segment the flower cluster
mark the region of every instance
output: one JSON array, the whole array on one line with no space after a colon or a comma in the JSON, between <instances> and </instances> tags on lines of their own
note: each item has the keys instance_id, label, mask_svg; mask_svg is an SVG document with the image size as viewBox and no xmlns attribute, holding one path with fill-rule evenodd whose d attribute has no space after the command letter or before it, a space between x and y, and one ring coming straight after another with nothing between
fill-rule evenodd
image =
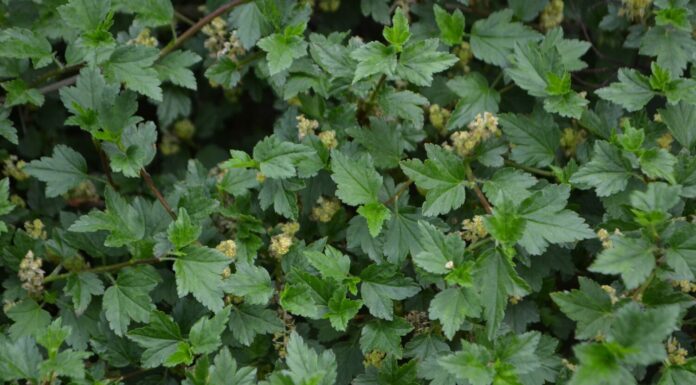
<instances>
[{"instance_id":1,"label":"flower cluster","mask_svg":"<svg viewBox=\"0 0 696 385\"><path fill-rule=\"evenodd\" d=\"M622 0L622 6L619 11L619 15L625 16L630 20L634 21L638 21L644 19L648 12L652 4L653 0Z\"/></svg>"},{"instance_id":2,"label":"flower cluster","mask_svg":"<svg viewBox=\"0 0 696 385\"><path fill-rule=\"evenodd\" d=\"M235 258L237 254L237 245L235 241L230 239L226 240L224 240L219 243L216 247L217 250L223 253L223 254L231 259L235 259Z\"/></svg>"},{"instance_id":3,"label":"flower cluster","mask_svg":"<svg viewBox=\"0 0 696 385\"><path fill-rule=\"evenodd\" d=\"M319 126L319 121L311 119L307 119L302 113L296 117L297 122L298 138L301 140L308 135L313 135Z\"/></svg>"},{"instance_id":4,"label":"flower cluster","mask_svg":"<svg viewBox=\"0 0 696 385\"><path fill-rule=\"evenodd\" d=\"M454 47L453 52L459 59L458 65L460 66L465 73L470 73L471 69L469 65L473 59L473 52L469 43L467 42L463 42L458 46Z\"/></svg>"},{"instance_id":5,"label":"flower cluster","mask_svg":"<svg viewBox=\"0 0 696 385\"><path fill-rule=\"evenodd\" d=\"M446 125L451 115L451 113L448 109L444 108L437 104L432 104L429 108L429 120L433 127L437 129L441 133L446 133Z\"/></svg>"},{"instance_id":6,"label":"flower cluster","mask_svg":"<svg viewBox=\"0 0 696 385\"><path fill-rule=\"evenodd\" d=\"M460 131L453 133L450 137L454 149L460 156L465 157L471 154L480 143L491 137L500 135L500 131L498 125L498 118L489 112L485 112L482 114L478 114L472 122L468 125L469 131Z\"/></svg>"},{"instance_id":7,"label":"flower cluster","mask_svg":"<svg viewBox=\"0 0 696 385\"><path fill-rule=\"evenodd\" d=\"M540 25L543 30L549 30L554 28L558 26L562 23L564 16L564 4L563 0L551 0L546 6L542 12L540 16Z\"/></svg>"},{"instance_id":8,"label":"flower cluster","mask_svg":"<svg viewBox=\"0 0 696 385\"><path fill-rule=\"evenodd\" d=\"M470 242L475 242L480 239L484 238L489 234L485 226L482 215L477 215L470 219L465 219L462 223L462 229L461 234L462 238Z\"/></svg>"},{"instance_id":9,"label":"flower cluster","mask_svg":"<svg viewBox=\"0 0 696 385\"><path fill-rule=\"evenodd\" d=\"M666 346L668 355L668 362L673 365L683 365L687 362L686 358L688 355L688 351L680 346L679 342L672 336L667 342Z\"/></svg>"},{"instance_id":10,"label":"flower cluster","mask_svg":"<svg viewBox=\"0 0 696 385\"><path fill-rule=\"evenodd\" d=\"M567 126L564 130L560 139L560 144L564 151L566 156L570 157L574 156L577 150L577 147L585 141L587 137L587 132L584 130L576 130Z\"/></svg>"},{"instance_id":11,"label":"flower cluster","mask_svg":"<svg viewBox=\"0 0 696 385\"><path fill-rule=\"evenodd\" d=\"M293 243L293 238L295 234L299 231L299 223L295 222L291 222L289 223L281 224L280 227L281 233L274 235L271 239L271 243L269 247L269 251L272 256L276 258L279 258L288 253Z\"/></svg>"},{"instance_id":12,"label":"flower cluster","mask_svg":"<svg viewBox=\"0 0 696 385\"><path fill-rule=\"evenodd\" d=\"M46 229L45 231L45 226L41 219L37 218L31 221L26 221L24 224L24 228L26 232L31 238L36 239L40 239L45 240L47 236Z\"/></svg>"},{"instance_id":13,"label":"flower cluster","mask_svg":"<svg viewBox=\"0 0 696 385\"><path fill-rule=\"evenodd\" d=\"M322 196L317 199L317 205L312 208L311 217L313 220L324 223L330 222L333 217L341 208L341 204L339 200L335 198L326 198Z\"/></svg>"},{"instance_id":14,"label":"flower cluster","mask_svg":"<svg viewBox=\"0 0 696 385\"><path fill-rule=\"evenodd\" d=\"M43 290L43 285L45 272L41 268L43 263L41 258L35 258L33 251L29 250L20 263L19 267L18 276L22 284L22 288L26 290L31 296L38 296Z\"/></svg>"},{"instance_id":15,"label":"flower cluster","mask_svg":"<svg viewBox=\"0 0 696 385\"><path fill-rule=\"evenodd\" d=\"M196 128L192 121L188 119L183 119L174 123L173 130L175 135L179 138L186 141L192 139L196 131Z\"/></svg>"},{"instance_id":16,"label":"flower cluster","mask_svg":"<svg viewBox=\"0 0 696 385\"><path fill-rule=\"evenodd\" d=\"M126 43L129 45L138 45L150 47L157 47L159 43L156 37L152 36L150 28L143 28L135 38L131 39Z\"/></svg>"},{"instance_id":17,"label":"flower cluster","mask_svg":"<svg viewBox=\"0 0 696 385\"><path fill-rule=\"evenodd\" d=\"M26 162L23 160L19 160L16 155L11 155L4 160L3 175L11 177L18 181L22 181L28 179L29 176L25 173L24 168L26 166Z\"/></svg>"},{"instance_id":18,"label":"flower cluster","mask_svg":"<svg viewBox=\"0 0 696 385\"><path fill-rule=\"evenodd\" d=\"M234 61L237 61L238 57L246 52L235 30L230 33L228 33L226 21L220 17L216 17L211 23L205 26L202 30L208 37L204 44L205 48L210 52L210 57L215 58L227 57Z\"/></svg>"},{"instance_id":19,"label":"flower cluster","mask_svg":"<svg viewBox=\"0 0 696 385\"><path fill-rule=\"evenodd\" d=\"M336 137L336 132L333 130L326 130L328 131L323 131L318 134L318 137L324 147L330 150L336 148L338 145L338 141Z\"/></svg>"}]
</instances>

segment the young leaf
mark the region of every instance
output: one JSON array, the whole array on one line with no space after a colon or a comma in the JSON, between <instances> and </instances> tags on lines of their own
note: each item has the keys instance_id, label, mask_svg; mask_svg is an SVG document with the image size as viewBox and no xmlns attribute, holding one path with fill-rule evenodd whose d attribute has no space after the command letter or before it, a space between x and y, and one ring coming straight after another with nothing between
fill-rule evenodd
<instances>
[{"instance_id":1,"label":"young leaf","mask_svg":"<svg viewBox=\"0 0 696 385\"><path fill-rule=\"evenodd\" d=\"M461 10L457 9L451 14L450 14L437 4L433 4L433 9L437 26L440 30L440 38L446 45L455 46L461 43L465 25L465 18Z\"/></svg>"}]
</instances>

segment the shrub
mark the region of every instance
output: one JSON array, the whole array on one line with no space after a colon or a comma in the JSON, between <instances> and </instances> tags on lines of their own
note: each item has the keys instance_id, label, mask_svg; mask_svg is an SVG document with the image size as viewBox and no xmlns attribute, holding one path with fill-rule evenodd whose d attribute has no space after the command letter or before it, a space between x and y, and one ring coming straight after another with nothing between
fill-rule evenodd
<instances>
[{"instance_id":1,"label":"shrub","mask_svg":"<svg viewBox=\"0 0 696 385\"><path fill-rule=\"evenodd\" d=\"M203 2L158 0L4 0L0 5L0 84L3 90L0 126L4 178L0 183L0 231L3 314L0 318L0 380L10 384L389 385L696 384L696 360L692 359L696 257L696 157L696 81L688 75L694 63L696 6L688 0L359 0L210 0Z\"/></svg>"}]
</instances>

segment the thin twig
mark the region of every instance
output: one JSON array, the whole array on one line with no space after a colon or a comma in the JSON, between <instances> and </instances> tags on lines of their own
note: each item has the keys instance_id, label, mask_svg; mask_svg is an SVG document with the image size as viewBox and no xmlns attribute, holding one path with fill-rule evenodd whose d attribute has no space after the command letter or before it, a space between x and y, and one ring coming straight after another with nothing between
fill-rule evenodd
<instances>
[{"instance_id":1,"label":"thin twig","mask_svg":"<svg viewBox=\"0 0 696 385\"><path fill-rule=\"evenodd\" d=\"M468 164L466 167L466 172L467 178L471 184L471 186L477 196L477 197L487 214L492 214L492 208L490 204L483 193L480 189L477 183L476 178L470 166Z\"/></svg>"},{"instance_id":2,"label":"thin twig","mask_svg":"<svg viewBox=\"0 0 696 385\"><path fill-rule=\"evenodd\" d=\"M85 269L76 273L87 272L98 273L102 273L114 271L127 267L145 264L153 264L162 261L162 259L156 258L148 258L150 259L131 260L124 262L109 265L105 265L92 268ZM66 279L76 272L69 272L66 273L48 276L44 281L44 283L47 283L59 280Z\"/></svg>"},{"instance_id":3,"label":"thin twig","mask_svg":"<svg viewBox=\"0 0 696 385\"><path fill-rule=\"evenodd\" d=\"M109 162L105 153L102 148L101 143L97 140L93 138L93 143L98 153L102 167L107 178L108 184L116 190L118 191L118 187L115 183L113 179L111 170Z\"/></svg>"},{"instance_id":4,"label":"thin twig","mask_svg":"<svg viewBox=\"0 0 696 385\"><path fill-rule=\"evenodd\" d=\"M173 210L162 194L156 186L150 174L149 174L144 168L140 170L140 174L151 191L156 197L160 203L174 221L177 219L177 215Z\"/></svg>"},{"instance_id":5,"label":"thin twig","mask_svg":"<svg viewBox=\"0 0 696 385\"><path fill-rule=\"evenodd\" d=\"M413 185L413 180L408 180L391 196L385 202L384 200L384 205L388 205L395 202L400 196L402 194L409 188L412 183Z\"/></svg>"},{"instance_id":6,"label":"thin twig","mask_svg":"<svg viewBox=\"0 0 696 385\"><path fill-rule=\"evenodd\" d=\"M528 166L506 159L505 162L506 165L526 171L535 174L546 177L555 177L555 174L553 172L544 170L539 168Z\"/></svg>"}]
</instances>

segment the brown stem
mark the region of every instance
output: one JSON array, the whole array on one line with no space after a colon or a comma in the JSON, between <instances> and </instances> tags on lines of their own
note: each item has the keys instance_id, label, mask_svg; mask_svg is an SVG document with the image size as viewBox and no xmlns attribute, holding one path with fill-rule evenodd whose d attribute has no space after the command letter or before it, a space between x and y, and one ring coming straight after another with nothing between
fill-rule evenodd
<instances>
[{"instance_id":1,"label":"brown stem","mask_svg":"<svg viewBox=\"0 0 696 385\"><path fill-rule=\"evenodd\" d=\"M249 1L250 0L234 0L220 6L215 10L204 17L197 22L178 37L163 48L160 52L160 57L165 56L180 47L182 44L193 36L205 26L217 17L236 7Z\"/></svg>"},{"instance_id":2,"label":"brown stem","mask_svg":"<svg viewBox=\"0 0 696 385\"><path fill-rule=\"evenodd\" d=\"M400 196L402 194L408 189L413 182L412 180L409 180L403 184L391 197L384 202L384 205L388 205L395 202Z\"/></svg>"},{"instance_id":3,"label":"brown stem","mask_svg":"<svg viewBox=\"0 0 696 385\"><path fill-rule=\"evenodd\" d=\"M154 183L150 174L149 174L144 168L140 170L140 174L151 191L156 197L161 204L173 220L177 219L176 213L174 212L169 204Z\"/></svg>"},{"instance_id":4,"label":"brown stem","mask_svg":"<svg viewBox=\"0 0 696 385\"><path fill-rule=\"evenodd\" d=\"M153 264L162 261L162 259L156 258L152 258L148 259L136 260L131 260L124 262L108 265L100 266L83 270L78 272L86 272L101 273L119 270L123 268L133 266L145 264ZM47 283L59 280L66 279L71 276L74 272L65 273L49 276L44 280L44 283Z\"/></svg>"},{"instance_id":5,"label":"brown stem","mask_svg":"<svg viewBox=\"0 0 696 385\"><path fill-rule=\"evenodd\" d=\"M480 189L478 185L474 174L470 166L466 165L466 170L467 178L471 184L473 189L485 211L489 214L492 214L492 208L490 204L483 193Z\"/></svg>"}]
</instances>

